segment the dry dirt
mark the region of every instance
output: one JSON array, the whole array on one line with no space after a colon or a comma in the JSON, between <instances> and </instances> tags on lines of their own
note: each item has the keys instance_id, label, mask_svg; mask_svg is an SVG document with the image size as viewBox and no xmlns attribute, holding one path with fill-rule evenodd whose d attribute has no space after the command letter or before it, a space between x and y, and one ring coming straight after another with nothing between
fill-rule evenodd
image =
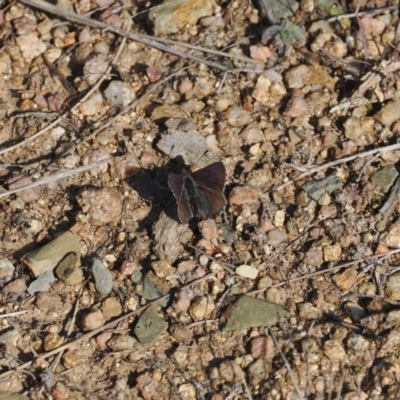
<instances>
[{"instance_id":1,"label":"dry dirt","mask_svg":"<svg viewBox=\"0 0 400 400\"><path fill-rule=\"evenodd\" d=\"M394 399L400 397L400 283L396 257L400 244L398 164L400 159L398 28L397 6L378 1L338 4L300 0L289 17L277 18L269 36L264 31L270 24L261 9L270 7L268 1L187 1L163 14L150 1L60 0L55 7L40 1L2 1L0 13L0 156L1 201L0 206L0 399L301 399ZM182 163L201 168L218 161L224 162L226 209L213 220L192 220L188 226L178 222L176 201L168 185L168 173L182 171ZM279 322L268 317L264 323L250 322L246 328L227 331L224 327L235 303L244 294L277 304L288 311ZM26 253L51 247L56 248L49 259L51 281L43 285L44 263ZM255 306L247 316L265 319L265 313ZM338 9L350 15L335 19ZM157 42L154 34L171 42Z\"/></svg>"}]
</instances>

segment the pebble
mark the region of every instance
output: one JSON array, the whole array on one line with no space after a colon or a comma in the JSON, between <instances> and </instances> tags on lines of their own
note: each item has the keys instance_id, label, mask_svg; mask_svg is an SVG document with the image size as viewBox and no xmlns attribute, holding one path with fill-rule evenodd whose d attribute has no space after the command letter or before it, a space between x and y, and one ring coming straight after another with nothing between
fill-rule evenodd
<instances>
[{"instance_id":1,"label":"pebble","mask_svg":"<svg viewBox=\"0 0 400 400\"><path fill-rule=\"evenodd\" d=\"M251 340L251 354L254 359L272 360L275 354L275 348L274 343L272 337L268 336L261 336Z\"/></svg>"},{"instance_id":2,"label":"pebble","mask_svg":"<svg viewBox=\"0 0 400 400\"><path fill-rule=\"evenodd\" d=\"M81 255L75 252L71 252L66 255L60 262L55 269L55 273L58 279L62 280L64 282L69 285L75 285L81 283L83 280L83 273L81 267L80 256Z\"/></svg>"},{"instance_id":3,"label":"pebble","mask_svg":"<svg viewBox=\"0 0 400 400\"><path fill-rule=\"evenodd\" d=\"M22 293L26 291L27 287L25 280L22 278L18 278L20 279L15 279L15 280L7 284L3 289L3 291L5 294L10 293Z\"/></svg>"},{"instance_id":4,"label":"pebble","mask_svg":"<svg viewBox=\"0 0 400 400\"><path fill-rule=\"evenodd\" d=\"M257 359L256 361L251 364L250 365L247 369L249 376L251 385L258 385L263 381L264 381L269 378L270 368L269 363L262 359Z\"/></svg>"},{"instance_id":5,"label":"pebble","mask_svg":"<svg viewBox=\"0 0 400 400\"><path fill-rule=\"evenodd\" d=\"M104 331L95 337L97 347L100 351L104 351L108 349L108 341L112 338L113 334L109 331Z\"/></svg>"},{"instance_id":6,"label":"pebble","mask_svg":"<svg viewBox=\"0 0 400 400\"><path fill-rule=\"evenodd\" d=\"M324 262L325 261L326 262L338 260L340 259L342 252L341 247L339 243L336 243L332 245L327 245L323 247Z\"/></svg>"},{"instance_id":7,"label":"pebble","mask_svg":"<svg viewBox=\"0 0 400 400\"><path fill-rule=\"evenodd\" d=\"M371 178L371 181L378 186L381 187L384 192L387 193L390 189L398 177L399 175L395 166L391 164L384 167L380 170L374 173Z\"/></svg>"},{"instance_id":8,"label":"pebble","mask_svg":"<svg viewBox=\"0 0 400 400\"><path fill-rule=\"evenodd\" d=\"M109 271L107 266L104 261L99 259L95 259L92 266L92 270L96 288L97 291L103 295L107 295L111 292L113 284L113 274Z\"/></svg>"},{"instance_id":9,"label":"pebble","mask_svg":"<svg viewBox=\"0 0 400 400\"><path fill-rule=\"evenodd\" d=\"M358 147L352 140L342 141L343 152L343 156L349 156L354 154L357 153L358 149Z\"/></svg>"},{"instance_id":10,"label":"pebble","mask_svg":"<svg viewBox=\"0 0 400 400\"><path fill-rule=\"evenodd\" d=\"M165 295L169 292L169 288L165 281L159 278L150 270L142 279L143 290L141 294L144 299L149 300L154 300Z\"/></svg>"},{"instance_id":11,"label":"pebble","mask_svg":"<svg viewBox=\"0 0 400 400\"><path fill-rule=\"evenodd\" d=\"M389 127L397 121L398 121L398 112L400 105L400 99L396 99L396 100L386 103L382 108L375 116L375 117L379 122L388 127Z\"/></svg>"},{"instance_id":12,"label":"pebble","mask_svg":"<svg viewBox=\"0 0 400 400\"><path fill-rule=\"evenodd\" d=\"M235 271L237 274L237 275L241 276L245 278L255 279L257 276L259 272L258 269L247 265L242 265L238 267L237 267Z\"/></svg>"},{"instance_id":13,"label":"pebble","mask_svg":"<svg viewBox=\"0 0 400 400\"><path fill-rule=\"evenodd\" d=\"M310 111L307 101L305 100L303 92L299 89L295 89L292 93L288 106L283 114L291 118L303 117L307 117Z\"/></svg>"},{"instance_id":14,"label":"pebble","mask_svg":"<svg viewBox=\"0 0 400 400\"><path fill-rule=\"evenodd\" d=\"M114 80L108 86L104 92L105 97L109 102L111 106L120 107L124 107L131 103L135 99L136 95L134 91L129 84L122 81L118 81Z\"/></svg>"},{"instance_id":15,"label":"pebble","mask_svg":"<svg viewBox=\"0 0 400 400\"><path fill-rule=\"evenodd\" d=\"M394 222L390 227L388 232L386 232L386 228L384 228L383 233L379 239L380 244L381 244L390 248L400 248L400 222Z\"/></svg>"},{"instance_id":16,"label":"pebble","mask_svg":"<svg viewBox=\"0 0 400 400\"><path fill-rule=\"evenodd\" d=\"M271 85L271 81L270 80L265 74L266 73L261 73L258 78L254 89L252 93L252 97L259 102L265 105L268 105L268 103L271 97L269 90Z\"/></svg>"},{"instance_id":17,"label":"pebble","mask_svg":"<svg viewBox=\"0 0 400 400\"><path fill-rule=\"evenodd\" d=\"M25 59L29 62L40 55L45 52L46 48L45 44L42 40L38 38L37 34L32 32L26 35L19 36L16 38L16 42L20 49L23 57Z\"/></svg>"},{"instance_id":18,"label":"pebble","mask_svg":"<svg viewBox=\"0 0 400 400\"><path fill-rule=\"evenodd\" d=\"M77 199L84 213L89 213L92 224L96 226L102 226L118 222L121 215L123 203L123 196L117 189L113 188L104 187L102 188L90 188L81 190Z\"/></svg>"},{"instance_id":19,"label":"pebble","mask_svg":"<svg viewBox=\"0 0 400 400\"><path fill-rule=\"evenodd\" d=\"M399 301L400 299L400 274L394 274L389 277L389 278L386 284L387 291L388 295L392 300Z\"/></svg>"},{"instance_id":20,"label":"pebble","mask_svg":"<svg viewBox=\"0 0 400 400\"><path fill-rule=\"evenodd\" d=\"M184 289L181 289L176 295L175 293L175 298L173 303L172 306L174 308L175 312L179 314L187 312L191 304L191 301L193 297L193 291Z\"/></svg>"},{"instance_id":21,"label":"pebble","mask_svg":"<svg viewBox=\"0 0 400 400\"><path fill-rule=\"evenodd\" d=\"M289 313L282 306L259 299L248 296L242 295L236 302L230 305L223 315L221 320L224 324L222 331L226 331L241 330L255 327L266 326L272 326L289 316Z\"/></svg>"},{"instance_id":22,"label":"pebble","mask_svg":"<svg viewBox=\"0 0 400 400\"><path fill-rule=\"evenodd\" d=\"M362 335L353 333L352 332L347 339L347 346L351 349L358 352L365 352L369 347L369 341L365 339Z\"/></svg>"},{"instance_id":23,"label":"pebble","mask_svg":"<svg viewBox=\"0 0 400 400\"><path fill-rule=\"evenodd\" d=\"M99 113L103 108L103 98L101 94L97 92L92 95L89 99L80 104L79 108L81 113L85 116L93 116Z\"/></svg>"},{"instance_id":24,"label":"pebble","mask_svg":"<svg viewBox=\"0 0 400 400\"><path fill-rule=\"evenodd\" d=\"M59 381L58 380L53 387L51 387L50 393L53 399L54 400L66 400L70 399L70 391L71 391L70 387L68 387L66 383Z\"/></svg>"},{"instance_id":25,"label":"pebble","mask_svg":"<svg viewBox=\"0 0 400 400\"><path fill-rule=\"evenodd\" d=\"M162 279L175 273L176 269L172 266L166 261L155 261L151 263L151 266L157 276L158 277Z\"/></svg>"},{"instance_id":26,"label":"pebble","mask_svg":"<svg viewBox=\"0 0 400 400\"><path fill-rule=\"evenodd\" d=\"M212 298L208 296L199 296L193 300L190 306L188 311L190 316L192 317L194 321L199 321L211 318L214 310L215 306L214 302Z\"/></svg>"},{"instance_id":27,"label":"pebble","mask_svg":"<svg viewBox=\"0 0 400 400\"><path fill-rule=\"evenodd\" d=\"M44 347L45 350L48 351L52 350L62 345L64 341L63 337L62 337L57 333L49 333L45 338L43 343Z\"/></svg>"},{"instance_id":28,"label":"pebble","mask_svg":"<svg viewBox=\"0 0 400 400\"><path fill-rule=\"evenodd\" d=\"M329 194L336 190L342 188L343 184L337 175L330 175L330 176L318 180L312 181L305 183L302 187L309 197L318 202L324 193L328 193Z\"/></svg>"},{"instance_id":29,"label":"pebble","mask_svg":"<svg viewBox=\"0 0 400 400\"><path fill-rule=\"evenodd\" d=\"M52 283L56 281L56 279L54 275L52 270L48 271L47 271L40 275L37 279L32 282L31 283L28 288L28 294L33 295L38 292L44 292L49 290L51 286Z\"/></svg>"},{"instance_id":30,"label":"pebble","mask_svg":"<svg viewBox=\"0 0 400 400\"><path fill-rule=\"evenodd\" d=\"M250 123L251 121L251 114L243 109L242 107L236 106L231 106L225 113L225 117L227 122L230 126L239 128L244 126Z\"/></svg>"},{"instance_id":31,"label":"pebble","mask_svg":"<svg viewBox=\"0 0 400 400\"><path fill-rule=\"evenodd\" d=\"M263 131L256 125L251 124L242 131L240 135L242 136L247 146L248 145L252 145L257 143L261 143L265 141L265 137Z\"/></svg>"},{"instance_id":32,"label":"pebble","mask_svg":"<svg viewBox=\"0 0 400 400\"><path fill-rule=\"evenodd\" d=\"M317 319L320 315L318 308L313 306L312 304L308 302L303 302L305 303L298 303L297 306L298 315L301 320L308 320Z\"/></svg>"},{"instance_id":33,"label":"pebble","mask_svg":"<svg viewBox=\"0 0 400 400\"><path fill-rule=\"evenodd\" d=\"M229 198L229 204L234 205L240 205L238 206L246 205L257 204L262 194L260 190L252 186L235 186L231 192Z\"/></svg>"},{"instance_id":34,"label":"pebble","mask_svg":"<svg viewBox=\"0 0 400 400\"><path fill-rule=\"evenodd\" d=\"M147 347L152 346L167 329L169 324L161 318L157 311L155 306L153 305L147 308L140 317L134 329L134 332L140 343Z\"/></svg>"},{"instance_id":35,"label":"pebble","mask_svg":"<svg viewBox=\"0 0 400 400\"><path fill-rule=\"evenodd\" d=\"M6 259L0 259L0 281L3 283L10 281L12 279L15 269L15 268L11 261L10 261Z\"/></svg>"},{"instance_id":36,"label":"pebble","mask_svg":"<svg viewBox=\"0 0 400 400\"><path fill-rule=\"evenodd\" d=\"M22 17L15 20L14 21L14 27L18 35L25 35L31 33L35 31L37 26L36 18L33 15L27 14Z\"/></svg>"},{"instance_id":37,"label":"pebble","mask_svg":"<svg viewBox=\"0 0 400 400\"><path fill-rule=\"evenodd\" d=\"M268 240L271 245L275 247L278 247L279 245L287 240L287 236L286 233L278 229L274 229L274 230L268 232Z\"/></svg>"},{"instance_id":38,"label":"pebble","mask_svg":"<svg viewBox=\"0 0 400 400\"><path fill-rule=\"evenodd\" d=\"M329 358L332 362L340 362L344 361L346 357L346 353L339 341L335 340L329 340L324 343L322 350L325 356Z\"/></svg>"},{"instance_id":39,"label":"pebble","mask_svg":"<svg viewBox=\"0 0 400 400\"><path fill-rule=\"evenodd\" d=\"M195 386L193 385L195 384L187 383L185 384L183 384L178 387L178 391L181 397L188 400L195 400L198 398L197 395L197 391Z\"/></svg>"},{"instance_id":40,"label":"pebble","mask_svg":"<svg viewBox=\"0 0 400 400\"><path fill-rule=\"evenodd\" d=\"M286 74L285 77L289 89L300 89L307 85L316 85L325 86L329 89L334 89L334 81L331 76L326 73L320 69L316 69L310 66L303 64L290 69Z\"/></svg>"},{"instance_id":41,"label":"pebble","mask_svg":"<svg viewBox=\"0 0 400 400\"><path fill-rule=\"evenodd\" d=\"M137 175L141 171L141 167L136 157L132 154L128 154L122 157L114 157L113 164L120 179L125 180Z\"/></svg>"},{"instance_id":42,"label":"pebble","mask_svg":"<svg viewBox=\"0 0 400 400\"><path fill-rule=\"evenodd\" d=\"M29 397L14 392L2 390L0 390L0 400L30 400ZM21 390L23 390L22 387Z\"/></svg>"},{"instance_id":43,"label":"pebble","mask_svg":"<svg viewBox=\"0 0 400 400\"><path fill-rule=\"evenodd\" d=\"M343 126L344 130L344 134L346 138L351 140L358 146L365 146L374 143L375 139L374 130L373 128L375 121L373 118L367 117L358 118L358 117L351 116L344 122Z\"/></svg>"},{"instance_id":44,"label":"pebble","mask_svg":"<svg viewBox=\"0 0 400 400\"><path fill-rule=\"evenodd\" d=\"M323 252L320 250L310 250L305 254L303 263L312 267L318 267L322 265L323 261Z\"/></svg>"},{"instance_id":45,"label":"pebble","mask_svg":"<svg viewBox=\"0 0 400 400\"><path fill-rule=\"evenodd\" d=\"M120 335L116 335L109 340L108 345L113 351L123 351L130 350L134 349L136 344L137 344L137 340L131 336L127 334L118 334Z\"/></svg>"},{"instance_id":46,"label":"pebble","mask_svg":"<svg viewBox=\"0 0 400 400\"><path fill-rule=\"evenodd\" d=\"M285 221L285 211L283 210L277 210L275 214L274 223L275 227L277 227L278 228L283 226Z\"/></svg>"},{"instance_id":47,"label":"pebble","mask_svg":"<svg viewBox=\"0 0 400 400\"><path fill-rule=\"evenodd\" d=\"M119 300L115 297L109 297L103 301L101 308L101 310L106 321L107 321L122 314L123 309L121 304Z\"/></svg>"},{"instance_id":48,"label":"pebble","mask_svg":"<svg viewBox=\"0 0 400 400\"><path fill-rule=\"evenodd\" d=\"M348 291L352 288L355 283L358 274L356 269L354 268L347 268L346 270L340 273L334 275L332 278L333 283L341 290L344 291Z\"/></svg>"},{"instance_id":49,"label":"pebble","mask_svg":"<svg viewBox=\"0 0 400 400\"><path fill-rule=\"evenodd\" d=\"M104 54L99 54L93 58L89 58L93 53L92 45L88 43L80 45L86 47L83 49L77 62L84 65L83 71L85 79L89 85L94 85L105 73L109 65L108 55Z\"/></svg>"},{"instance_id":50,"label":"pebble","mask_svg":"<svg viewBox=\"0 0 400 400\"><path fill-rule=\"evenodd\" d=\"M191 342L193 337L193 333L192 329L191 329L186 326L179 324L173 324L170 328L169 333L170 331L171 336L179 343L187 344L187 346Z\"/></svg>"},{"instance_id":51,"label":"pebble","mask_svg":"<svg viewBox=\"0 0 400 400\"><path fill-rule=\"evenodd\" d=\"M87 331L91 331L96 329L99 328L104 325L106 321L101 310L96 310L90 312L84 316L82 321L83 327L83 329Z\"/></svg>"},{"instance_id":52,"label":"pebble","mask_svg":"<svg viewBox=\"0 0 400 400\"><path fill-rule=\"evenodd\" d=\"M250 55L250 57L255 60L264 61L271 57L272 53L272 52L269 47L261 45L253 45L249 47Z\"/></svg>"}]
</instances>

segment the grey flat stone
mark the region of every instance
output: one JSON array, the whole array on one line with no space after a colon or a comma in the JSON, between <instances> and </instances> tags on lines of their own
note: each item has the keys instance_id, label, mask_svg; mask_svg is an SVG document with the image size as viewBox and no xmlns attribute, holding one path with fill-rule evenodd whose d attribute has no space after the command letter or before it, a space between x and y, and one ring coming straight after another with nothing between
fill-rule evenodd
<instances>
[{"instance_id":1,"label":"grey flat stone","mask_svg":"<svg viewBox=\"0 0 400 400\"><path fill-rule=\"evenodd\" d=\"M248 296L241 296L238 300L229 307L222 318L225 323L223 331L241 330L255 327L266 326L271 326L288 317L290 313L280 305Z\"/></svg>"}]
</instances>

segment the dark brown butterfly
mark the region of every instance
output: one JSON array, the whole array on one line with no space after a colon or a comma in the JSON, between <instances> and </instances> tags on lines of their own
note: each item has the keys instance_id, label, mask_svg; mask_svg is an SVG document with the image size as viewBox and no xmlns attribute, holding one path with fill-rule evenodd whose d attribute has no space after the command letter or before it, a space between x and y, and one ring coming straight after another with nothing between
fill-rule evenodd
<instances>
[{"instance_id":1,"label":"dark brown butterfly","mask_svg":"<svg viewBox=\"0 0 400 400\"><path fill-rule=\"evenodd\" d=\"M168 183L177 200L178 212L178 217L183 224L187 224L191 218L196 217L203 219L213 218L221 212L225 204L225 199L223 193L226 175L225 168L222 162L216 162L206 167L192 172L186 168L182 174L170 173L168 177Z\"/></svg>"}]
</instances>

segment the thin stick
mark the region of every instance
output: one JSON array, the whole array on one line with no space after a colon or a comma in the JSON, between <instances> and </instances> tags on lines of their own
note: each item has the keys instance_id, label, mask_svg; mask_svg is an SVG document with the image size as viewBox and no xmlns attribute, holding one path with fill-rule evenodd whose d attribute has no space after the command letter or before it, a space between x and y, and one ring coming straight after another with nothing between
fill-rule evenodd
<instances>
[{"instance_id":1,"label":"thin stick","mask_svg":"<svg viewBox=\"0 0 400 400\"><path fill-rule=\"evenodd\" d=\"M79 167L75 169L61 172L57 174L51 175L43 178L30 184L2 193L0 193L0 198L3 198L19 192L46 184L67 177L80 173L98 166L111 161L108 157L107 159L100 160L85 166Z\"/></svg>"},{"instance_id":2,"label":"thin stick","mask_svg":"<svg viewBox=\"0 0 400 400\"><path fill-rule=\"evenodd\" d=\"M16 371L20 371L28 367L37 359L46 359L82 342L108 329L114 328L115 326L129 318L136 315L140 313L152 305L157 304L170 297L171 294L168 294L157 299L152 301L136 310L130 312L106 324L101 327L89 332L84 334L80 337L76 339L66 343L59 347L41 355L33 360L27 362L19 366L13 370L7 371L1 374L0 375L0 379L7 377L11 375ZM214 273L210 273L201 278L195 280L179 288L181 290L204 281L208 279L215 279Z\"/></svg>"},{"instance_id":3,"label":"thin stick","mask_svg":"<svg viewBox=\"0 0 400 400\"><path fill-rule=\"evenodd\" d=\"M1 318L13 317L19 315L24 314L28 312L31 312L31 310L21 310L23 311L18 311L10 313L5 314L1 314L0 317Z\"/></svg>"},{"instance_id":4,"label":"thin stick","mask_svg":"<svg viewBox=\"0 0 400 400\"><path fill-rule=\"evenodd\" d=\"M235 275L236 273L233 269L228 266L234 267L236 267L235 266L219 260L209 255L205 252L194 246L190 245L187 246L197 251L211 259L213 261L219 264L220 265L229 272Z\"/></svg>"},{"instance_id":5,"label":"thin stick","mask_svg":"<svg viewBox=\"0 0 400 400\"><path fill-rule=\"evenodd\" d=\"M387 11L394 11L398 10L398 5L394 6L392 6L384 7L379 9L362 11L357 13L352 13L339 15L328 19L327 21L330 22L338 21L342 19L349 18L354 18L358 16L360 17L365 16L372 16L382 14Z\"/></svg>"},{"instance_id":6,"label":"thin stick","mask_svg":"<svg viewBox=\"0 0 400 400\"><path fill-rule=\"evenodd\" d=\"M346 157L340 159L307 169L301 174L298 176L297 181L307 176L312 174L335 166L340 165L359 158L362 158L377 154L378 153L384 153L400 149L400 143L395 144L380 148L367 151L350 156ZM294 183L292 179L283 184L269 191L270 192L283 190L286 187Z\"/></svg>"}]
</instances>

